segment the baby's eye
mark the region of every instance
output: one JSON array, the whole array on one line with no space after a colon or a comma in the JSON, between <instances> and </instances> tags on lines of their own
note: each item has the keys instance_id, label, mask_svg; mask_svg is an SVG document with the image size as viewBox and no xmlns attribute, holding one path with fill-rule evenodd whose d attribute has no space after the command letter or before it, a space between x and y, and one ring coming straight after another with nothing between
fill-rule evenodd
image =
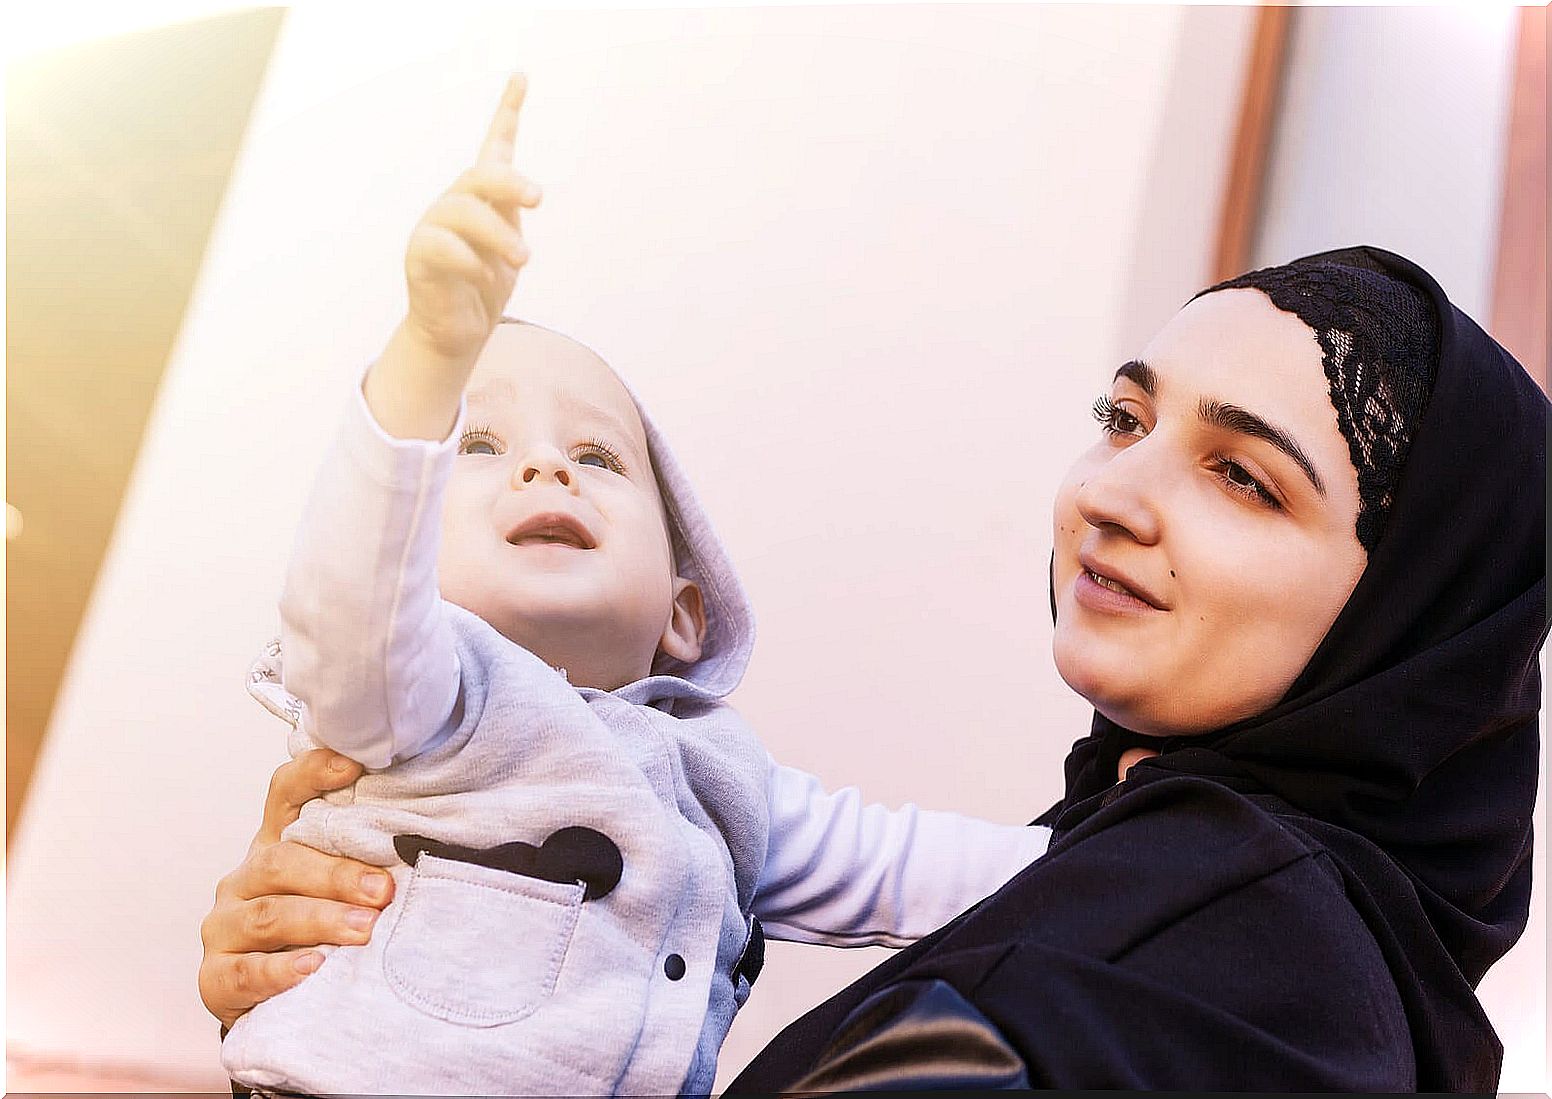
<instances>
[{"instance_id":1,"label":"baby's eye","mask_svg":"<svg viewBox=\"0 0 1552 1099\"><path fill-rule=\"evenodd\" d=\"M587 465L607 470L620 475L625 475L626 470L617 450L600 439L590 439L575 450L573 458L579 465Z\"/></svg>"},{"instance_id":2,"label":"baby's eye","mask_svg":"<svg viewBox=\"0 0 1552 1099\"><path fill-rule=\"evenodd\" d=\"M498 455L502 452L500 442L487 428L473 428L465 431L460 438L457 450L458 455Z\"/></svg>"}]
</instances>

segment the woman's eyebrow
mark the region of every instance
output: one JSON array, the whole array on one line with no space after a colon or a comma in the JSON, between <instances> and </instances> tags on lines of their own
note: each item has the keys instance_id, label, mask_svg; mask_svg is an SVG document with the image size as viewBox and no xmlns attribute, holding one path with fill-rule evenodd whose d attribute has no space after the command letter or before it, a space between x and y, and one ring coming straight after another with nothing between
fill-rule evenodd
<instances>
[{"instance_id":1,"label":"woman's eyebrow","mask_svg":"<svg viewBox=\"0 0 1552 1099\"><path fill-rule=\"evenodd\" d=\"M1293 437L1254 413L1235 405L1204 398L1199 404L1198 413L1203 422L1233 432L1265 441L1280 450L1296 463L1322 498L1326 493L1323 482L1313 464ZM1134 383L1151 398L1157 398L1158 377L1155 371L1141 360L1130 360L1116 371L1115 378L1126 378Z\"/></svg>"},{"instance_id":2,"label":"woman's eyebrow","mask_svg":"<svg viewBox=\"0 0 1552 1099\"><path fill-rule=\"evenodd\" d=\"M1311 462L1297 442L1289 435L1257 415L1236 405L1203 398L1198 407L1198 414L1202 421L1229 431L1263 440L1287 455L1305 474L1319 494L1324 497L1326 493L1322 480Z\"/></svg>"},{"instance_id":3,"label":"woman's eyebrow","mask_svg":"<svg viewBox=\"0 0 1552 1099\"><path fill-rule=\"evenodd\" d=\"M1140 360L1130 360L1118 368L1114 377L1118 379L1124 377L1132 381L1137 385L1151 398L1156 397L1157 383L1157 377L1152 368Z\"/></svg>"}]
</instances>

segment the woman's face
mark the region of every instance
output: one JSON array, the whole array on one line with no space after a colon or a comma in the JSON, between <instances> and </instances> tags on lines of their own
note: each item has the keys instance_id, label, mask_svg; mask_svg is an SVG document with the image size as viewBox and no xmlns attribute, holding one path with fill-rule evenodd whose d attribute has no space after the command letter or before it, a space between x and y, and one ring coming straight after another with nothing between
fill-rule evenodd
<instances>
[{"instance_id":1,"label":"woman's face","mask_svg":"<svg viewBox=\"0 0 1552 1099\"><path fill-rule=\"evenodd\" d=\"M1055 661L1062 678L1108 718L1136 732L1163 736L1207 732L1269 709L1285 694L1344 605L1367 561L1354 529L1359 503L1357 478L1328 393L1319 346L1311 329L1254 289L1234 289L1196 298L1171 320L1136 360L1122 367L1095 412L1104 416L1099 441L1080 457L1062 484L1054 510Z\"/></svg>"}]
</instances>

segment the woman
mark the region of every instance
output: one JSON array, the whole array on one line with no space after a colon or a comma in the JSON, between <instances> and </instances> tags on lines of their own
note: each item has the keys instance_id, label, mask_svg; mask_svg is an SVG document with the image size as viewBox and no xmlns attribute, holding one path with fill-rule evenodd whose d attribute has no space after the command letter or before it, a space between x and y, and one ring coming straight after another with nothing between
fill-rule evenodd
<instances>
[{"instance_id":1,"label":"woman","mask_svg":"<svg viewBox=\"0 0 1552 1099\"><path fill-rule=\"evenodd\" d=\"M1473 992L1487 968L1513 944L1527 921L1540 688L1535 656L1545 637L1545 398L1513 359L1454 307L1426 272L1386 251L1351 248L1251 274L1203 292L1175 317L1095 405L1104 437L1074 468L1056 501L1051 572L1057 670L1097 708L1092 731L1068 756L1066 796L1038 820L1056 828L1050 852L977 907L896 956L790 1026L734 1081L733 1092L999 1086L1386 1091L1495 1090L1502 1050ZM243 956L298 942L362 940L343 926L346 901L378 907L355 880L364 868L274 841L300 800L350 780L349 770L324 778L319 759L280 773L250 858L223 882L207 925L201 993L223 1022L298 979L295 951Z\"/></svg>"}]
</instances>

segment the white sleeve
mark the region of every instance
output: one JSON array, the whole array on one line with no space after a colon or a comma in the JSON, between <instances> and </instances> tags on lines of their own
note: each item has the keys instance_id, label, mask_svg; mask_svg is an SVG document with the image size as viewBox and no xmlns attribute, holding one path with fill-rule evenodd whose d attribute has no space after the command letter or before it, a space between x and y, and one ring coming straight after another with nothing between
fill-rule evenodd
<instances>
[{"instance_id":1,"label":"white sleeve","mask_svg":"<svg viewBox=\"0 0 1552 1099\"><path fill-rule=\"evenodd\" d=\"M357 385L339 433L314 484L295 543L280 604L283 686L303 702L302 728L312 739L375 769L424 751L448 731L457 703L461 677L453 635L438 591L436 571L442 501L464 414L463 405L449 438L439 442L390 437L375 421Z\"/></svg>"},{"instance_id":2,"label":"white sleeve","mask_svg":"<svg viewBox=\"0 0 1552 1099\"><path fill-rule=\"evenodd\" d=\"M920 809L911 803L892 810L878 804L864 805L855 786L828 793L813 775L772 762L769 789L771 827L768 854L754 897L753 911L771 938L841 946L902 946L931 932L1005 883L1008 879L1046 851L1051 833L1047 827L1005 825L949 812Z\"/></svg>"}]
</instances>

